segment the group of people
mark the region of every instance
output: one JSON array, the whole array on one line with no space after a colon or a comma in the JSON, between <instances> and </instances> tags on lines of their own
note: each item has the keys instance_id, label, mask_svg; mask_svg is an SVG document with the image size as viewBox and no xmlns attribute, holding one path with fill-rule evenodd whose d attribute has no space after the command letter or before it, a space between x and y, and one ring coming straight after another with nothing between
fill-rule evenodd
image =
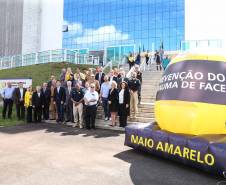
<instances>
[{"instance_id":1,"label":"group of people","mask_svg":"<svg viewBox=\"0 0 226 185\"><path fill-rule=\"evenodd\" d=\"M56 122L64 124L67 122L72 122L74 127L91 129L95 129L95 121L98 106L103 106L105 118L106 121L111 120L110 126L116 126L116 117L119 116L119 126L124 127L127 125L127 117L130 116L135 118L138 112L138 105L141 99L141 91L142 75L137 64L131 74L131 78L127 78L124 71L116 68L112 70L106 75L103 71L103 67L98 67L94 72L92 69L88 70L84 73L81 72L79 67L74 74L71 68L63 69L62 70L58 80L53 74L49 81L42 84L42 86L36 86L35 90L31 87L25 89L22 82L19 83L17 88L12 87L12 84L8 82L6 88L2 91L3 105L2 117L11 119L13 103L14 105L15 103L18 120L26 120L28 123L33 122L42 122L42 120L56 120Z\"/></svg>"},{"instance_id":2,"label":"group of people","mask_svg":"<svg viewBox=\"0 0 226 185\"><path fill-rule=\"evenodd\" d=\"M159 51L156 50L152 57L152 55L151 52L147 51L148 52L136 53L129 53L128 57L127 55L126 58L126 62L127 64L128 62L130 70L133 66L137 65L141 65L143 63L149 68L152 63L154 63L156 64L156 68L157 72L159 70L161 71L162 69L165 70L167 66L168 66L170 62L170 57L169 59L168 55L164 55L164 51L160 49Z\"/></svg>"}]
</instances>

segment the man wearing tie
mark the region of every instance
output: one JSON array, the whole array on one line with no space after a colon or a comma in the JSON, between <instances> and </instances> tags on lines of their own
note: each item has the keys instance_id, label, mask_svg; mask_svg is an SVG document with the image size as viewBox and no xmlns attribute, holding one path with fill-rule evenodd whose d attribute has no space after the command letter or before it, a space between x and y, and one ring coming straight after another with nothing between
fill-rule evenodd
<instances>
[{"instance_id":1,"label":"man wearing tie","mask_svg":"<svg viewBox=\"0 0 226 185\"><path fill-rule=\"evenodd\" d=\"M56 121L58 122L56 123L63 123L64 121L64 104L66 100L66 97L65 90L62 86L61 88L61 82L58 80L56 84L56 88L54 90L54 104L56 105L57 109L57 111L58 117Z\"/></svg>"},{"instance_id":2,"label":"man wearing tie","mask_svg":"<svg viewBox=\"0 0 226 185\"><path fill-rule=\"evenodd\" d=\"M48 85L47 83L43 83L43 86L41 92L43 94L44 98L44 104L43 113L43 117L45 120L49 120L49 109L51 97L51 92L49 87L48 89Z\"/></svg>"},{"instance_id":3,"label":"man wearing tie","mask_svg":"<svg viewBox=\"0 0 226 185\"><path fill-rule=\"evenodd\" d=\"M26 90L27 89L23 88L23 84L21 81L18 85L18 88L15 89L13 94L13 98L16 106L17 118L19 120L23 120L25 118L25 114L24 99Z\"/></svg>"},{"instance_id":4,"label":"man wearing tie","mask_svg":"<svg viewBox=\"0 0 226 185\"><path fill-rule=\"evenodd\" d=\"M8 108L8 118L11 119L12 112L13 102L13 95L14 89L9 81L7 84L7 87L3 90L2 94L3 102L3 107L2 116L4 120L6 117L6 113Z\"/></svg>"},{"instance_id":5,"label":"man wearing tie","mask_svg":"<svg viewBox=\"0 0 226 185\"><path fill-rule=\"evenodd\" d=\"M41 92L41 88L42 87L38 86L37 85L36 90L33 94L32 97L32 104L34 112L34 122L39 123L41 122L42 118L42 108L44 108L44 96Z\"/></svg>"},{"instance_id":6,"label":"man wearing tie","mask_svg":"<svg viewBox=\"0 0 226 185\"><path fill-rule=\"evenodd\" d=\"M102 67L99 67L99 69L95 76L95 80L99 81L100 87L101 85L104 81L105 72L104 74L103 69Z\"/></svg>"},{"instance_id":7,"label":"man wearing tie","mask_svg":"<svg viewBox=\"0 0 226 185\"><path fill-rule=\"evenodd\" d=\"M65 104L66 108L66 122L73 122L73 104L71 99L72 89L72 83L71 81L67 81L67 87L65 88L66 96L66 100Z\"/></svg>"}]
</instances>

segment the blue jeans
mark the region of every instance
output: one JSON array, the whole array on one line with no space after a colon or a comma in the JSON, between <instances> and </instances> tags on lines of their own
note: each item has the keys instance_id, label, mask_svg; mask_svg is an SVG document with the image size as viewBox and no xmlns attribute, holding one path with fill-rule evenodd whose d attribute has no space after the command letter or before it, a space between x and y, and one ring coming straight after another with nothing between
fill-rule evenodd
<instances>
[{"instance_id":1,"label":"blue jeans","mask_svg":"<svg viewBox=\"0 0 226 185\"><path fill-rule=\"evenodd\" d=\"M105 118L109 118L110 117L109 106L108 102L108 98L106 98L102 97L102 105L104 109L105 117Z\"/></svg>"}]
</instances>

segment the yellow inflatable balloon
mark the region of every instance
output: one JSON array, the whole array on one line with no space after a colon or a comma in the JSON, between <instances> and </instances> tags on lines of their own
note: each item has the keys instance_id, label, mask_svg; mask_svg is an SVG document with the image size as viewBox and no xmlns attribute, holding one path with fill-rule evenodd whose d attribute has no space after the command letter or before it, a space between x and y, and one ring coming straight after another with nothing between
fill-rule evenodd
<instances>
[{"instance_id":1,"label":"yellow inflatable balloon","mask_svg":"<svg viewBox=\"0 0 226 185\"><path fill-rule=\"evenodd\" d=\"M206 54L204 55L187 53L187 54L177 56L173 59L161 78L158 92L156 96L155 113L156 120L161 129L176 133L190 134L194 135L213 134L226 134L226 57L219 55Z\"/></svg>"}]
</instances>

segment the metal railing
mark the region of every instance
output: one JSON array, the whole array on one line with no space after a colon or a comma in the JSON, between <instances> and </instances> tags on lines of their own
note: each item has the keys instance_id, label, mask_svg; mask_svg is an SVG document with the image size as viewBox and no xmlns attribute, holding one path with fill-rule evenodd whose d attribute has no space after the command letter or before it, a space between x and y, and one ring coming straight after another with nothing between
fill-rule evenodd
<instances>
[{"instance_id":1,"label":"metal railing","mask_svg":"<svg viewBox=\"0 0 226 185\"><path fill-rule=\"evenodd\" d=\"M0 70L5 69L7 69L19 67L31 65L48 63L57 62L65 62L77 64L100 65L99 64L99 56L97 56L86 54L80 54L76 51L67 49L59 49L55 50L51 50L28 54L11 56L4 57L0 57Z\"/></svg>"}]
</instances>

